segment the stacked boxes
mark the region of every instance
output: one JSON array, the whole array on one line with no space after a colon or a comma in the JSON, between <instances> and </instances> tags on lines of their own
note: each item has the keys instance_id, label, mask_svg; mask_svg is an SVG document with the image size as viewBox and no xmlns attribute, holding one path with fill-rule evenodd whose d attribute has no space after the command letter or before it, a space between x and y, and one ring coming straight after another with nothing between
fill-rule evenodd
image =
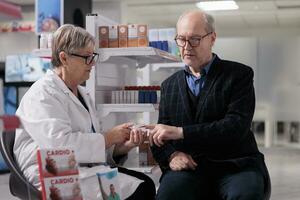
<instances>
[{"instance_id":1,"label":"stacked boxes","mask_svg":"<svg viewBox=\"0 0 300 200\"><path fill-rule=\"evenodd\" d=\"M147 25L136 24L133 24L129 25L116 25L104 26L100 26L98 30L99 32L99 48L111 48L138 47L147 47L148 45L148 29Z\"/></svg>"},{"instance_id":2,"label":"stacked boxes","mask_svg":"<svg viewBox=\"0 0 300 200\"><path fill-rule=\"evenodd\" d=\"M160 92L160 86L125 86L123 90L112 91L111 96L111 103L118 104L129 104L146 103L150 103L155 104L159 102Z\"/></svg>"},{"instance_id":3,"label":"stacked boxes","mask_svg":"<svg viewBox=\"0 0 300 200\"><path fill-rule=\"evenodd\" d=\"M70 199L83 200L83 199L79 182L79 172L77 160L76 161L74 150L69 148L57 148L53 149L38 149L37 154L37 158L39 170L39 174L42 188L42 200L55 199Z\"/></svg>"},{"instance_id":4,"label":"stacked boxes","mask_svg":"<svg viewBox=\"0 0 300 200\"><path fill-rule=\"evenodd\" d=\"M175 42L176 30L175 28L165 28L161 29L150 29L149 32L149 46L163 50L168 52L176 56L179 56L179 51Z\"/></svg>"}]
</instances>

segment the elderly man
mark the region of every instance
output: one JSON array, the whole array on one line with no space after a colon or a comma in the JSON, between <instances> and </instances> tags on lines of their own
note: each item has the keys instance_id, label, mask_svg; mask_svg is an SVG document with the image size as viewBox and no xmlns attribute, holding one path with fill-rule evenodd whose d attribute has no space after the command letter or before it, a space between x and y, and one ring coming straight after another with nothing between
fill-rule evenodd
<instances>
[{"instance_id":1,"label":"elderly man","mask_svg":"<svg viewBox=\"0 0 300 200\"><path fill-rule=\"evenodd\" d=\"M250 128L255 106L255 98L253 84L253 70L249 67L239 63L220 59L216 54L212 53L212 48L216 39L213 17L204 12L199 10L184 13L179 19L177 25L177 35L175 39L186 67L167 78L162 84L158 125L148 127L152 129L150 140L154 157L159 164L163 172L157 196L158 200L173 199L188 199L203 200L221 199L258 200L263 199L267 171L264 161L264 157L259 151L253 134Z\"/></svg>"}]
</instances>

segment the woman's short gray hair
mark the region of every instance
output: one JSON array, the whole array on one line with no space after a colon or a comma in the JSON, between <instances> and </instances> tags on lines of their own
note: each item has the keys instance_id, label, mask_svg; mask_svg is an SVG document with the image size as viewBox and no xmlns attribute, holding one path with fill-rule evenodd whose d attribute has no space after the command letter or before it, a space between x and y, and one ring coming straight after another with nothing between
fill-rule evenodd
<instances>
[{"instance_id":1,"label":"woman's short gray hair","mask_svg":"<svg viewBox=\"0 0 300 200\"><path fill-rule=\"evenodd\" d=\"M53 35L52 46L52 60L51 60L53 67L56 67L62 65L62 64L59 57L59 53L63 51L69 54L74 53L76 53L76 50L87 47L89 45L95 45L95 40L93 36L88 32L84 29L80 27L77 27L71 24L64 24L66 25L62 25L59 29L55 31Z\"/></svg>"}]
</instances>

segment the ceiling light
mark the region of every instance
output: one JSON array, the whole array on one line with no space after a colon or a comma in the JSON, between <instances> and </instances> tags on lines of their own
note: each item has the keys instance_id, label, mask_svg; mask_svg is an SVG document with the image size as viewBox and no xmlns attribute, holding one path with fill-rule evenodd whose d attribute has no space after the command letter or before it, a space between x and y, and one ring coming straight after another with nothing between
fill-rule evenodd
<instances>
[{"instance_id":1,"label":"ceiling light","mask_svg":"<svg viewBox=\"0 0 300 200\"><path fill-rule=\"evenodd\" d=\"M196 3L196 6L201 9L208 11L225 10L235 10L239 8L235 1L231 0L226 0L224 1L204 1Z\"/></svg>"}]
</instances>

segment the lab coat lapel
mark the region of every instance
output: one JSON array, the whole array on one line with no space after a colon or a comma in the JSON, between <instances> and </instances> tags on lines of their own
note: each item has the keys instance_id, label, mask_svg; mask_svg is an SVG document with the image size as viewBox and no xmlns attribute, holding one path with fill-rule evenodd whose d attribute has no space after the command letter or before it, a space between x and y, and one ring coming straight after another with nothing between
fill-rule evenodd
<instances>
[{"instance_id":1,"label":"lab coat lapel","mask_svg":"<svg viewBox=\"0 0 300 200\"><path fill-rule=\"evenodd\" d=\"M83 98L85 102L88 107L90 116L92 121L92 123L94 127L96 132L100 131L100 126L98 121L97 114L94 112L96 111L90 97L90 94L86 91L84 87L80 86L79 85L78 89Z\"/></svg>"},{"instance_id":2,"label":"lab coat lapel","mask_svg":"<svg viewBox=\"0 0 300 200\"><path fill-rule=\"evenodd\" d=\"M83 113L86 112L86 115L90 117L96 131L99 130L99 126L94 122L96 121L93 116L94 113L90 113L94 109L90 109L91 105L86 95L86 93L83 88L82 89L80 85L78 88L78 89L89 109L89 111L87 111L80 101L72 92L66 85L64 82L54 71L48 70L47 73L53 76L54 76L54 80L58 86L63 92L69 98L78 106L82 109Z\"/></svg>"},{"instance_id":3,"label":"lab coat lapel","mask_svg":"<svg viewBox=\"0 0 300 200\"><path fill-rule=\"evenodd\" d=\"M84 107L79 100L66 85L62 79L53 71L52 70L48 70L47 73L48 74L54 77L54 80L56 84L63 92L65 94L75 103L79 106L85 109Z\"/></svg>"}]
</instances>

